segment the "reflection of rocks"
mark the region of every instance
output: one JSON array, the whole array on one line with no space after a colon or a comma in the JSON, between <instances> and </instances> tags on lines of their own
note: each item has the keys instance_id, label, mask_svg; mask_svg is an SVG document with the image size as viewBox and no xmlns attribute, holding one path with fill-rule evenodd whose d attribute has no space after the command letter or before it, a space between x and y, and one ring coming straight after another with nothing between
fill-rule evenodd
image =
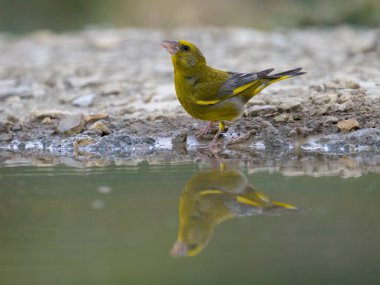
<instances>
[{"instance_id":1,"label":"reflection of rocks","mask_svg":"<svg viewBox=\"0 0 380 285\"><path fill-rule=\"evenodd\" d=\"M174 145L175 144L182 144L186 143L187 137L187 132L186 132L182 130L183 131L179 131L175 133L174 133L171 139L171 143Z\"/></svg>"},{"instance_id":2,"label":"reflection of rocks","mask_svg":"<svg viewBox=\"0 0 380 285\"><path fill-rule=\"evenodd\" d=\"M358 177L367 173L380 173L380 156L374 157L366 157L366 161L361 157L349 157L345 156L326 159L324 156L309 156L296 160L296 159L285 161L277 165L279 166L268 164L267 166L263 165L249 170L249 173L262 172L262 171L279 172L286 176L301 176L305 175L318 177L323 176L338 176L346 178L351 177Z\"/></svg>"},{"instance_id":3,"label":"reflection of rocks","mask_svg":"<svg viewBox=\"0 0 380 285\"><path fill-rule=\"evenodd\" d=\"M380 144L380 129L364 129L348 133L342 134L336 134L328 135L310 140L301 145L302 149L308 152L314 152L327 154L341 154L368 153L374 153L374 155L379 154Z\"/></svg>"},{"instance_id":4,"label":"reflection of rocks","mask_svg":"<svg viewBox=\"0 0 380 285\"><path fill-rule=\"evenodd\" d=\"M177 240L170 251L173 256L193 256L199 254L211 239L214 226L230 219L248 216L268 214L282 210L296 210L296 207L285 203L272 200L264 194L255 190L248 182L245 176L240 172L230 169L226 170L214 170L202 171L194 175L187 183L183 192L182 192L179 204L179 227Z\"/></svg>"},{"instance_id":5,"label":"reflection of rocks","mask_svg":"<svg viewBox=\"0 0 380 285\"><path fill-rule=\"evenodd\" d=\"M152 151L153 142L149 137L142 140L118 135L119 140L124 141L119 144L116 140L110 140L107 136L102 138L102 142L92 143L91 136L83 134L78 142L64 141L65 148L48 142L42 144L34 143L35 149L31 148L31 144L18 146L24 149L22 153L0 148L0 166L25 165L45 166L66 163L66 161L76 161L68 166L84 167L110 165L109 164L135 166L144 161L152 165L159 164L164 161L175 163L187 162L193 160L207 161L208 153L187 150L179 152L175 149ZM228 150L219 154L220 158L236 161L241 161L242 166L247 167L250 172L263 171L278 172L288 176L303 175L319 176L332 175L346 177L355 177L370 173L380 173L380 153L362 152L357 154L327 155L317 151L308 153L302 152L284 152L280 149L265 151L259 144L257 149L242 149ZM109 153L109 144L117 144L117 148ZM136 146L140 147L138 153L133 150ZM54 154L47 149L55 150Z\"/></svg>"}]
</instances>

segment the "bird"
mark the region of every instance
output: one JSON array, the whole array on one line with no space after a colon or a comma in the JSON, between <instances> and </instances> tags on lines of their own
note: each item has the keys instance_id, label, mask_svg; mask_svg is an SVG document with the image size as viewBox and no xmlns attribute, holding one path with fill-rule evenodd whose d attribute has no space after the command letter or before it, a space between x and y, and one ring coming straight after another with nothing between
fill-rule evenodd
<instances>
[{"instance_id":1,"label":"bird","mask_svg":"<svg viewBox=\"0 0 380 285\"><path fill-rule=\"evenodd\" d=\"M253 73L245 73L224 71L208 66L205 57L196 45L186 40L165 40L160 44L170 53L174 71L174 81L177 98L185 111L193 117L208 122L207 126L202 130L197 133L197 137L204 137L211 129L215 122L220 124L217 132L208 147L213 149L217 144L217 140L226 128L225 121L233 121L239 118L243 113L245 104L253 97L265 88L273 83L304 74L307 72L301 72L302 68L297 68L274 74L270 74L274 71L274 67Z\"/></svg>"},{"instance_id":2,"label":"bird","mask_svg":"<svg viewBox=\"0 0 380 285\"><path fill-rule=\"evenodd\" d=\"M194 256L202 252L210 240L212 236L214 226L228 220L255 215L268 215L277 213L282 210L298 211L297 207L293 205L277 201L272 200L264 194L253 188L249 183L245 175L239 171L234 169L225 168L219 169L204 170L197 173L190 178L186 184L180 198L179 207L179 226L177 239L169 253L174 257Z\"/></svg>"}]
</instances>

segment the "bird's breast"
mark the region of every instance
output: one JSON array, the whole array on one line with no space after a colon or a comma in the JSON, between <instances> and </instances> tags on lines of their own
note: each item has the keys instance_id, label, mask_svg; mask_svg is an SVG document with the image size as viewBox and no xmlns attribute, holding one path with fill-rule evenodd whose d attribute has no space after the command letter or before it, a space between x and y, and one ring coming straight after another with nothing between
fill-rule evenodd
<instances>
[{"instance_id":1,"label":"bird's breast","mask_svg":"<svg viewBox=\"0 0 380 285\"><path fill-rule=\"evenodd\" d=\"M208 121L234 120L240 116L243 110L244 104L243 100L237 97L233 97L215 104L211 105L201 105L197 103L196 96L195 92L199 92L199 90L195 88L193 83L196 83L196 79L191 77L187 78L179 75L175 75L175 86L177 97L180 103L187 113L188 113L193 117L197 119Z\"/></svg>"}]
</instances>

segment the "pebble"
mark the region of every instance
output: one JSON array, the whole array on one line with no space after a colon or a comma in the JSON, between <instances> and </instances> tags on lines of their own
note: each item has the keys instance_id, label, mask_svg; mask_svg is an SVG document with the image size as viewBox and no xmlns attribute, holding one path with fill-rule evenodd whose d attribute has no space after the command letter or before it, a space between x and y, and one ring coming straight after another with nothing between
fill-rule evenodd
<instances>
[{"instance_id":1,"label":"pebble","mask_svg":"<svg viewBox=\"0 0 380 285\"><path fill-rule=\"evenodd\" d=\"M92 121L94 121L108 118L110 116L106 113L100 113L96 114L85 114L84 117L85 122L88 123Z\"/></svg>"},{"instance_id":2,"label":"pebble","mask_svg":"<svg viewBox=\"0 0 380 285\"><path fill-rule=\"evenodd\" d=\"M332 123L334 124L338 122L339 121L337 117L333 116L327 116L325 119L325 123Z\"/></svg>"},{"instance_id":3,"label":"pebble","mask_svg":"<svg viewBox=\"0 0 380 285\"><path fill-rule=\"evenodd\" d=\"M101 86L100 90L102 95L116 95L121 93L123 89L121 84L118 82L112 82L114 83L109 83L102 86Z\"/></svg>"},{"instance_id":4,"label":"pebble","mask_svg":"<svg viewBox=\"0 0 380 285\"><path fill-rule=\"evenodd\" d=\"M0 136L0 141L3 142L8 142L12 140L14 136L12 135L14 134L6 133L1 133Z\"/></svg>"},{"instance_id":5,"label":"pebble","mask_svg":"<svg viewBox=\"0 0 380 285\"><path fill-rule=\"evenodd\" d=\"M326 104L330 102L330 98L329 94L321 93L323 94L314 94L313 98L312 96L312 101L317 104Z\"/></svg>"},{"instance_id":6,"label":"pebble","mask_svg":"<svg viewBox=\"0 0 380 285\"><path fill-rule=\"evenodd\" d=\"M59 119L63 118L72 114L72 113L67 111L57 110L51 109L53 110L36 110L31 112L31 116L33 120L38 119L43 119L47 117L52 118Z\"/></svg>"},{"instance_id":7,"label":"pebble","mask_svg":"<svg viewBox=\"0 0 380 285\"><path fill-rule=\"evenodd\" d=\"M82 136L75 138L75 139L73 143L75 148L76 148L91 144L97 141L93 138L89 136Z\"/></svg>"},{"instance_id":8,"label":"pebble","mask_svg":"<svg viewBox=\"0 0 380 285\"><path fill-rule=\"evenodd\" d=\"M186 143L187 139L187 134L186 130L181 130L174 133L171 139L171 143L174 144L181 144Z\"/></svg>"},{"instance_id":9,"label":"pebble","mask_svg":"<svg viewBox=\"0 0 380 285\"><path fill-rule=\"evenodd\" d=\"M349 81L344 82L344 87L348 89L359 89L361 87L359 83L349 80Z\"/></svg>"},{"instance_id":10,"label":"pebble","mask_svg":"<svg viewBox=\"0 0 380 285\"><path fill-rule=\"evenodd\" d=\"M328 93L328 96L330 100L329 103L331 104L336 103L338 99L338 95L335 93Z\"/></svg>"},{"instance_id":11,"label":"pebble","mask_svg":"<svg viewBox=\"0 0 380 285\"><path fill-rule=\"evenodd\" d=\"M51 118L50 117L46 117L40 122L43 124L51 124L53 122Z\"/></svg>"},{"instance_id":12,"label":"pebble","mask_svg":"<svg viewBox=\"0 0 380 285\"><path fill-rule=\"evenodd\" d=\"M87 107L91 106L94 102L95 98L96 98L97 94L93 93L90 93L90 94L82 96L79 97L73 100L72 103L75 106L83 107Z\"/></svg>"},{"instance_id":13,"label":"pebble","mask_svg":"<svg viewBox=\"0 0 380 285\"><path fill-rule=\"evenodd\" d=\"M337 123L337 126L340 131L344 132L348 132L355 129L359 129L360 127L359 122L355 119L347 119L349 120L344 120Z\"/></svg>"},{"instance_id":14,"label":"pebble","mask_svg":"<svg viewBox=\"0 0 380 285\"><path fill-rule=\"evenodd\" d=\"M277 107L270 105L255 105L250 109L249 114L249 116L257 116L271 114L277 112Z\"/></svg>"},{"instance_id":15,"label":"pebble","mask_svg":"<svg viewBox=\"0 0 380 285\"><path fill-rule=\"evenodd\" d=\"M323 85L325 89L331 89L335 90L336 89L340 89L342 86L339 84L335 82L326 82L328 83L324 83Z\"/></svg>"},{"instance_id":16,"label":"pebble","mask_svg":"<svg viewBox=\"0 0 380 285\"><path fill-rule=\"evenodd\" d=\"M143 95L142 96L142 100L144 103L148 103L152 100L153 96L153 93L148 93L150 92L146 93Z\"/></svg>"},{"instance_id":17,"label":"pebble","mask_svg":"<svg viewBox=\"0 0 380 285\"><path fill-rule=\"evenodd\" d=\"M323 115L327 114L330 108L330 105L323 105L317 109L317 114L322 115Z\"/></svg>"},{"instance_id":18,"label":"pebble","mask_svg":"<svg viewBox=\"0 0 380 285\"><path fill-rule=\"evenodd\" d=\"M275 122L283 122L292 121L293 119L292 115L287 113L283 113L273 118Z\"/></svg>"},{"instance_id":19,"label":"pebble","mask_svg":"<svg viewBox=\"0 0 380 285\"><path fill-rule=\"evenodd\" d=\"M12 115L10 115L7 117L7 121L13 123L18 123L20 121L19 118L16 117Z\"/></svg>"},{"instance_id":20,"label":"pebble","mask_svg":"<svg viewBox=\"0 0 380 285\"><path fill-rule=\"evenodd\" d=\"M339 111L347 111L353 109L354 105L352 101L350 100L347 101L341 104L335 104L336 110Z\"/></svg>"},{"instance_id":21,"label":"pebble","mask_svg":"<svg viewBox=\"0 0 380 285\"><path fill-rule=\"evenodd\" d=\"M18 131L22 130L22 127L20 123L17 123L15 124L11 127L12 132L13 131Z\"/></svg>"},{"instance_id":22,"label":"pebble","mask_svg":"<svg viewBox=\"0 0 380 285\"><path fill-rule=\"evenodd\" d=\"M71 115L67 116L60 121L57 128L59 133L63 134L68 136L80 133L84 128L85 124L84 116L81 114L73 114L75 115Z\"/></svg>"},{"instance_id":23,"label":"pebble","mask_svg":"<svg viewBox=\"0 0 380 285\"><path fill-rule=\"evenodd\" d=\"M6 87L0 88L0 100L3 100L9 97L13 96L17 96L21 98L24 98L33 97L33 88L32 88L28 86L20 86L16 87Z\"/></svg>"},{"instance_id":24,"label":"pebble","mask_svg":"<svg viewBox=\"0 0 380 285\"><path fill-rule=\"evenodd\" d=\"M68 79L67 81L71 87L82 88L102 85L104 81L103 80L100 76L92 75L94 76L82 77L73 77Z\"/></svg>"},{"instance_id":25,"label":"pebble","mask_svg":"<svg viewBox=\"0 0 380 285\"><path fill-rule=\"evenodd\" d=\"M297 108L298 107L301 105L302 101L296 98L292 98L288 100L281 101L278 108L279 108L279 110L285 111Z\"/></svg>"},{"instance_id":26,"label":"pebble","mask_svg":"<svg viewBox=\"0 0 380 285\"><path fill-rule=\"evenodd\" d=\"M349 93L346 92L341 94L340 95L338 98L338 103L340 103L340 104L350 100L352 99L352 95Z\"/></svg>"},{"instance_id":27,"label":"pebble","mask_svg":"<svg viewBox=\"0 0 380 285\"><path fill-rule=\"evenodd\" d=\"M109 128L108 128L101 120L96 122L89 127L89 130L93 130L97 131L103 135L107 135L111 134L111 132Z\"/></svg>"}]
</instances>

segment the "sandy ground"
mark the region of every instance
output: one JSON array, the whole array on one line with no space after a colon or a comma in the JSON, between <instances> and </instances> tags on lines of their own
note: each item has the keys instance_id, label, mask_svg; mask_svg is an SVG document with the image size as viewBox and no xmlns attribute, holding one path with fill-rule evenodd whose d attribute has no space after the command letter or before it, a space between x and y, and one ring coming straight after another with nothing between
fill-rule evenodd
<instances>
[{"instance_id":1,"label":"sandy ground","mask_svg":"<svg viewBox=\"0 0 380 285\"><path fill-rule=\"evenodd\" d=\"M251 153L280 149L284 152L299 150L310 153L335 154L380 153L380 29L354 29L347 27L329 29L312 29L265 32L251 29L233 28L203 28L166 31L150 29L91 29L73 33L59 34L41 32L19 37L0 34L0 149L4 152L46 151L59 156L71 156L79 151L96 155L120 155L164 150L201 148L208 144L211 138L197 140L193 134L206 123L191 118L181 107L176 97L173 84L173 73L170 57L159 43L165 39L186 39L198 44L211 66L231 71L252 72L274 67L278 72L297 67L303 67L308 74L272 85L248 102L243 118L228 124L228 131L221 140L220 152L242 149Z\"/></svg>"}]
</instances>

